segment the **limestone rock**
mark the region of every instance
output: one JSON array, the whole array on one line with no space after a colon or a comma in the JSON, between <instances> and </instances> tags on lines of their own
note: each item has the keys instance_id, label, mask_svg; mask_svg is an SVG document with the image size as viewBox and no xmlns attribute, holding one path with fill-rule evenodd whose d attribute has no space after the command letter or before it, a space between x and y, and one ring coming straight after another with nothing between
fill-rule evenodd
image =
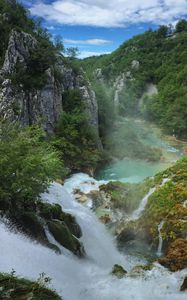
<instances>
[{"instance_id":1,"label":"limestone rock","mask_svg":"<svg viewBox=\"0 0 187 300\"><path fill-rule=\"evenodd\" d=\"M78 72L68 65L64 63L64 59L60 55L56 59L55 69L61 74L60 79L56 79L54 70L54 66L52 66L45 71L46 79L45 85L40 89L33 89L29 91L24 90L22 85L15 87L11 81L10 76L13 72L18 62L23 68L27 69L29 59L32 50L36 47L37 43L36 39L30 34L23 32L18 32L14 30L11 32L3 66L0 72L0 115L2 119L6 119L11 122L18 121L24 126L27 125L40 124L47 133L53 133L55 126L58 121L60 116L63 112L63 96L65 91L73 89L78 89L82 97L89 125L93 128L96 134L98 147L102 149L102 146L99 138L98 125L98 109L96 97L89 81L85 79L84 72L80 69Z\"/></svg>"},{"instance_id":2,"label":"limestone rock","mask_svg":"<svg viewBox=\"0 0 187 300\"><path fill-rule=\"evenodd\" d=\"M51 221L49 222L48 223L48 227L50 232L54 237L56 241L64 247L68 249L75 254L81 257L83 257L85 253L82 245L79 240L72 235L69 229L66 225L67 224L57 221Z\"/></svg>"},{"instance_id":3,"label":"limestone rock","mask_svg":"<svg viewBox=\"0 0 187 300\"><path fill-rule=\"evenodd\" d=\"M34 49L37 43L36 39L29 34L24 32L18 32L14 30L12 30L9 40L8 47L7 51L6 51L4 63L1 72L7 74L11 74L11 73L18 62L24 65L28 60L30 56L30 51Z\"/></svg>"},{"instance_id":4,"label":"limestone rock","mask_svg":"<svg viewBox=\"0 0 187 300\"><path fill-rule=\"evenodd\" d=\"M139 61L135 60L133 60L131 64L132 69L137 70L139 69L140 63Z\"/></svg>"}]
</instances>

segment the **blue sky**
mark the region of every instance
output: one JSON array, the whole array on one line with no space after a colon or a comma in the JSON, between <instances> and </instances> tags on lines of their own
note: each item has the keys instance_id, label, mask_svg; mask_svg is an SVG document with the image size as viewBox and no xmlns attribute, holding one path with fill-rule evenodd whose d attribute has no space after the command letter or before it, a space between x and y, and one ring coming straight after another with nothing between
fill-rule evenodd
<instances>
[{"instance_id":1,"label":"blue sky","mask_svg":"<svg viewBox=\"0 0 187 300\"><path fill-rule=\"evenodd\" d=\"M79 49L81 58L93 55L97 55L105 53L109 53L115 49L126 40L135 35L143 32L150 28L155 29L162 24L167 24L171 23L175 25L176 21L182 18L186 18L187 12L187 0L108 0L58 0L19 0L29 9L32 16L42 17L44 26L47 27L52 35L61 35L66 47L78 47Z\"/></svg>"}]
</instances>

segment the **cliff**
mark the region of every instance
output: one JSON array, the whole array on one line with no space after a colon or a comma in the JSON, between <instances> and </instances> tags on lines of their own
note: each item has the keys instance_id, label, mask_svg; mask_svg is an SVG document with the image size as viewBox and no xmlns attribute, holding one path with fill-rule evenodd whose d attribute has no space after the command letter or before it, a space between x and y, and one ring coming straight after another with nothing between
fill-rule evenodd
<instances>
[{"instance_id":1,"label":"cliff","mask_svg":"<svg viewBox=\"0 0 187 300\"><path fill-rule=\"evenodd\" d=\"M89 82L84 79L84 74L80 69L78 73L71 65L67 63L63 56L59 55L56 60L55 66L51 66L45 70L45 84L40 88L34 87L28 90L24 89L22 82L24 82L24 71L27 70L32 51L34 50L38 42L32 35L24 32L19 32L13 29L10 34L10 35L3 65L0 71L0 112L1 118L11 121L20 121L22 125L40 124L47 133L53 133L55 125L58 121L60 116L63 111L63 96L65 91L75 89L80 91L81 97L84 104L85 112L89 123L95 130L99 142L98 125L98 109L95 94ZM15 85L13 82L12 77L18 66L22 68L21 78L19 78L19 85ZM58 72L58 79L55 75L55 71Z\"/></svg>"}]
</instances>

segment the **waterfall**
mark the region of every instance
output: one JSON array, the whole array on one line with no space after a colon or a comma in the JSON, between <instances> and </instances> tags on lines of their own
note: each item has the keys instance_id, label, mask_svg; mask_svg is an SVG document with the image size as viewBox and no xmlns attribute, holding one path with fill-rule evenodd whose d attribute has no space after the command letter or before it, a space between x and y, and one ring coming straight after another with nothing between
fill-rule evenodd
<instances>
[{"instance_id":1,"label":"waterfall","mask_svg":"<svg viewBox=\"0 0 187 300\"><path fill-rule=\"evenodd\" d=\"M0 249L1 257L0 272L10 272L13 268L18 276L23 276L30 279L35 280L39 277L39 274L43 272L52 279L51 287L57 291L63 298L63 300L125 300L151 300L183 300L187 299L185 293L180 293L178 290L186 270L180 272L170 273L164 268L156 263L154 268L143 276L132 278L128 275L124 278L120 280L110 275L111 270L114 263L122 264L127 271L134 266L142 263L138 258L128 255L121 255L117 250L113 239L107 231L103 224L99 222L89 209L77 203L66 190L65 188L55 183L49 188L49 192L42 195L43 200L53 203L59 203L65 211L74 214L83 231L83 235L82 239L87 255L87 259L80 259L66 251L62 255L58 255L53 251L18 233L9 231L4 223L0 223L0 234L1 238Z\"/></svg>"},{"instance_id":2,"label":"waterfall","mask_svg":"<svg viewBox=\"0 0 187 300\"><path fill-rule=\"evenodd\" d=\"M140 202L139 206L132 214L128 220L128 221L135 220L139 219L147 204L149 197L156 191L156 187L152 188L151 188L147 194L145 196ZM160 187L163 187L166 183L170 181L170 179L168 178L164 178L161 184L160 183Z\"/></svg>"},{"instance_id":3,"label":"waterfall","mask_svg":"<svg viewBox=\"0 0 187 300\"><path fill-rule=\"evenodd\" d=\"M139 219L147 204L149 197L155 192L156 188L151 188L147 194L141 201L138 208L133 212L129 220L135 220Z\"/></svg>"},{"instance_id":4,"label":"waterfall","mask_svg":"<svg viewBox=\"0 0 187 300\"><path fill-rule=\"evenodd\" d=\"M159 240L159 242L157 252L157 256L161 256L162 254L162 250L163 240L162 236L161 231L165 222L166 221L161 221L159 225L158 226Z\"/></svg>"}]
</instances>

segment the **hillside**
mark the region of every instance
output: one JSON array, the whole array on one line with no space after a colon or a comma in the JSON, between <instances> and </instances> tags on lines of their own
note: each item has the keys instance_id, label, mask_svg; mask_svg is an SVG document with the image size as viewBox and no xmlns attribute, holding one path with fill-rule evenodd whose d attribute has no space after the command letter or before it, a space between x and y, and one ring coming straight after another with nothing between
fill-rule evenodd
<instances>
[{"instance_id":1,"label":"hillside","mask_svg":"<svg viewBox=\"0 0 187 300\"><path fill-rule=\"evenodd\" d=\"M98 57L93 57L85 59L81 63L89 78L92 82L95 89L98 100L100 111L101 128L105 127L105 124L111 123L111 115L114 105L119 115L126 116L143 117L156 123L168 134L173 134L179 138L187 138L187 83L186 79L187 75L187 21L181 19L174 30L169 26L161 26L158 30L154 31L150 30L141 35L136 36L123 44L115 51L111 54ZM106 95L103 98L102 94Z\"/></svg>"}]
</instances>

